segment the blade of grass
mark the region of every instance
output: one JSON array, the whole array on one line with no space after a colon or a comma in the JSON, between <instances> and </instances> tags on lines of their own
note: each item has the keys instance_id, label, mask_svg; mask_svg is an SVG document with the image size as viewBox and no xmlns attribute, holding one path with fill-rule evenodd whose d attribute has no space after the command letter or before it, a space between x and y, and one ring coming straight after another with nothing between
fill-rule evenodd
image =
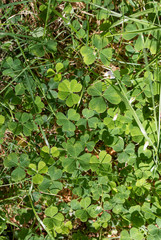
<instances>
[{"instance_id":1,"label":"blade of grass","mask_svg":"<svg viewBox=\"0 0 161 240\"><path fill-rule=\"evenodd\" d=\"M161 79L159 82L159 107L158 122L158 145L157 146L159 154L160 152L160 127L161 123L160 125L161 119ZM159 78L159 73L158 75L158 80Z\"/></svg>"},{"instance_id":2,"label":"blade of grass","mask_svg":"<svg viewBox=\"0 0 161 240\"><path fill-rule=\"evenodd\" d=\"M43 41L38 38L33 37L31 36L19 34L16 33L16 34L11 33L7 32L0 31L0 36L1 38L4 37L8 36L13 37L13 38L22 40L22 38L26 38L32 40L34 40L36 42L41 42Z\"/></svg>"},{"instance_id":3,"label":"blade of grass","mask_svg":"<svg viewBox=\"0 0 161 240\"><path fill-rule=\"evenodd\" d=\"M34 214L37 220L43 228L47 233L49 236L51 240L55 240L55 239L52 235L48 229L42 221L38 215L34 207L32 200L32 184L31 187L28 193L29 200Z\"/></svg>"},{"instance_id":4,"label":"blade of grass","mask_svg":"<svg viewBox=\"0 0 161 240\"><path fill-rule=\"evenodd\" d=\"M147 70L148 74L149 83L151 94L153 108L154 116L155 125L156 129L156 133L158 133L158 126L157 119L156 110L154 98L153 86L152 84L151 73L149 67L147 55L146 50L147 49L143 48L143 52L145 64L145 69ZM143 45L145 45L144 39L143 35L141 35L142 37Z\"/></svg>"},{"instance_id":5,"label":"blade of grass","mask_svg":"<svg viewBox=\"0 0 161 240\"><path fill-rule=\"evenodd\" d=\"M5 8L10 7L21 4L26 3L33 2L31 1L23 1L19 2L14 2L2 5L0 5L0 9L4 9Z\"/></svg>"},{"instance_id":6,"label":"blade of grass","mask_svg":"<svg viewBox=\"0 0 161 240\"><path fill-rule=\"evenodd\" d=\"M49 17L49 13L51 4L51 0L49 0L47 4L48 5L47 10L47 15L46 16L44 29L43 38L45 38L47 25Z\"/></svg>"}]
</instances>

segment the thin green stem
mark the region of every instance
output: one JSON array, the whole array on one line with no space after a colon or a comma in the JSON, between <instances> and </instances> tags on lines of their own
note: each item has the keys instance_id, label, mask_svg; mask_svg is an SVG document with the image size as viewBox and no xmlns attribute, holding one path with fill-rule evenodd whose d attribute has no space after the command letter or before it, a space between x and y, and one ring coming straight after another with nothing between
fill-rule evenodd
<instances>
[{"instance_id":1,"label":"thin green stem","mask_svg":"<svg viewBox=\"0 0 161 240\"><path fill-rule=\"evenodd\" d=\"M43 38L45 38L47 25L49 17L50 8L51 4L51 0L48 1L47 13L45 21L44 31L43 36Z\"/></svg>"},{"instance_id":2,"label":"thin green stem","mask_svg":"<svg viewBox=\"0 0 161 240\"><path fill-rule=\"evenodd\" d=\"M148 73L149 84L151 92L152 103L153 107L154 117L156 130L156 134L158 132L158 128L157 119L156 110L154 98L153 86L152 84L151 73L149 67L147 56L146 49L144 48L143 50L145 63L146 69ZM142 40L144 45L144 39L142 35Z\"/></svg>"},{"instance_id":3,"label":"thin green stem","mask_svg":"<svg viewBox=\"0 0 161 240\"><path fill-rule=\"evenodd\" d=\"M31 184L31 187L28 194L29 200L33 211L36 218L40 224L47 233L49 236L51 240L55 240L55 239L50 232L43 222L38 215L34 207L32 199L32 190L33 184Z\"/></svg>"}]
</instances>

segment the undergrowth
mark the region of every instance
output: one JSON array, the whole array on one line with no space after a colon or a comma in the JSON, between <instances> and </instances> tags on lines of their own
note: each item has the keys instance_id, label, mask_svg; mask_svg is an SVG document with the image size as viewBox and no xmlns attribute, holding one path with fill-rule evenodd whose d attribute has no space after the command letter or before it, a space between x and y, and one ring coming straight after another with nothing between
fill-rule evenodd
<instances>
[{"instance_id":1,"label":"undergrowth","mask_svg":"<svg viewBox=\"0 0 161 240\"><path fill-rule=\"evenodd\" d=\"M160 31L161 5L160 1L135 0L104 0L65 1L57 0L40 0L26 1L2 0L0 7L1 14L0 25L1 58L0 106L0 239L37 240L68 239L78 240L95 239L102 240L118 239L125 240L161 240L161 198L160 129L161 109L160 58L161 54L160 41L161 37Z\"/></svg>"}]
</instances>

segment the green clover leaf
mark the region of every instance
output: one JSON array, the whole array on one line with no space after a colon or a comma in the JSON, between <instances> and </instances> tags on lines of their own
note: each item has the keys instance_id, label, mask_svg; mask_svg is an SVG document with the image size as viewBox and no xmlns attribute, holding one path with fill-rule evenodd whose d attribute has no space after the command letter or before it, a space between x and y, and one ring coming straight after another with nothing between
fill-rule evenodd
<instances>
[{"instance_id":1,"label":"green clover leaf","mask_svg":"<svg viewBox=\"0 0 161 240\"><path fill-rule=\"evenodd\" d=\"M64 221L64 217L62 213L58 213L58 208L51 205L51 206L46 209L45 211L45 215L47 216L43 221L43 222L47 227L49 230L53 229L54 231L54 227L58 227L61 226L62 222Z\"/></svg>"},{"instance_id":2,"label":"green clover leaf","mask_svg":"<svg viewBox=\"0 0 161 240\"><path fill-rule=\"evenodd\" d=\"M9 154L7 158L4 161L4 165L5 167L9 167L10 168L14 167L16 168L12 171L11 176L11 177L16 183L16 181L20 181L26 177L26 173L25 170L29 165L29 158L27 154L21 154L21 155L19 158L16 153L12 153L10 154Z\"/></svg>"},{"instance_id":3,"label":"green clover leaf","mask_svg":"<svg viewBox=\"0 0 161 240\"><path fill-rule=\"evenodd\" d=\"M59 90L58 95L59 99L64 100L66 100L66 105L69 107L71 107L79 102L80 97L76 94L75 95L75 91L76 93L81 91L82 87L82 85L75 80L72 80L71 82L67 80L65 80L61 82L58 87L58 92Z\"/></svg>"},{"instance_id":4,"label":"green clover leaf","mask_svg":"<svg viewBox=\"0 0 161 240\"><path fill-rule=\"evenodd\" d=\"M80 50L80 52L83 57L83 59L86 65L90 65L95 62L96 56L94 54L93 49L87 46L83 46Z\"/></svg>"},{"instance_id":5,"label":"green clover leaf","mask_svg":"<svg viewBox=\"0 0 161 240\"><path fill-rule=\"evenodd\" d=\"M92 98L89 104L89 107L93 110L94 110L99 113L103 113L106 109L106 105L105 101L103 97L102 90L102 84L101 82L97 82L95 83L87 89L88 94L92 96Z\"/></svg>"},{"instance_id":6,"label":"green clover leaf","mask_svg":"<svg viewBox=\"0 0 161 240\"><path fill-rule=\"evenodd\" d=\"M44 178L41 174L43 174L47 173L48 169L48 167L47 167L45 162L41 161L38 164L37 168L36 165L31 163L32 164L29 164L28 174L33 175L35 176L32 177L33 181L34 184L38 184L42 183L42 182Z\"/></svg>"}]
</instances>

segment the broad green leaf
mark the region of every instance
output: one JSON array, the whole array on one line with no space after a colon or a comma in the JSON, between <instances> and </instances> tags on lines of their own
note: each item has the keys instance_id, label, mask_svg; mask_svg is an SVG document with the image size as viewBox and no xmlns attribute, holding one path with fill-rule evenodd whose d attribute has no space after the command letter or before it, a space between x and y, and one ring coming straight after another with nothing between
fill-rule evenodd
<instances>
[{"instance_id":1,"label":"broad green leaf","mask_svg":"<svg viewBox=\"0 0 161 240\"><path fill-rule=\"evenodd\" d=\"M62 163L64 170L65 171L70 173L74 173L73 172L76 168L76 159L74 158L62 158L61 161L62 159Z\"/></svg>"},{"instance_id":2,"label":"broad green leaf","mask_svg":"<svg viewBox=\"0 0 161 240\"><path fill-rule=\"evenodd\" d=\"M30 162L29 157L28 155L23 153L23 154L20 155L20 160L19 158L20 162L20 166L24 168L28 167Z\"/></svg>"},{"instance_id":3,"label":"broad green leaf","mask_svg":"<svg viewBox=\"0 0 161 240\"><path fill-rule=\"evenodd\" d=\"M92 156L90 159L90 167L92 171L96 171L98 168L100 163L99 159L95 156Z\"/></svg>"},{"instance_id":4,"label":"broad green leaf","mask_svg":"<svg viewBox=\"0 0 161 240\"><path fill-rule=\"evenodd\" d=\"M39 109L40 107L40 109L44 107L44 106L43 102L42 102L40 97L38 96L36 96L35 100L35 104L36 104Z\"/></svg>"},{"instance_id":5,"label":"broad green leaf","mask_svg":"<svg viewBox=\"0 0 161 240\"><path fill-rule=\"evenodd\" d=\"M82 208L87 209L88 207L91 203L91 198L90 197L86 197L80 201L80 204Z\"/></svg>"},{"instance_id":6,"label":"broad green leaf","mask_svg":"<svg viewBox=\"0 0 161 240\"><path fill-rule=\"evenodd\" d=\"M38 173L46 173L48 171L48 167L47 167L45 162L41 161L38 163Z\"/></svg>"},{"instance_id":7,"label":"broad green leaf","mask_svg":"<svg viewBox=\"0 0 161 240\"><path fill-rule=\"evenodd\" d=\"M33 173L37 172L36 167L36 165L31 163L30 165L29 163L29 169L28 170L29 174L35 174Z\"/></svg>"},{"instance_id":8,"label":"broad green leaf","mask_svg":"<svg viewBox=\"0 0 161 240\"><path fill-rule=\"evenodd\" d=\"M56 64L56 68L55 66L57 72L59 73L64 67L64 65L60 62Z\"/></svg>"},{"instance_id":9,"label":"broad green leaf","mask_svg":"<svg viewBox=\"0 0 161 240\"><path fill-rule=\"evenodd\" d=\"M83 109L82 113L85 118L87 119L91 118L94 114L94 111L92 110L90 110L86 108L84 109Z\"/></svg>"},{"instance_id":10,"label":"broad green leaf","mask_svg":"<svg viewBox=\"0 0 161 240\"><path fill-rule=\"evenodd\" d=\"M52 217L58 213L58 208L53 206L48 207L45 211L45 215L49 217Z\"/></svg>"},{"instance_id":11,"label":"broad green leaf","mask_svg":"<svg viewBox=\"0 0 161 240\"><path fill-rule=\"evenodd\" d=\"M56 73L53 79L55 82L60 82L62 78L62 77L61 73L57 73L57 75Z\"/></svg>"},{"instance_id":12,"label":"broad green leaf","mask_svg":"<svg viewBox=\"0 0 161 240\"><path fill-rule=\"evenodd\" d=\"M97 82L92 85L87 89L87 93L92 96L102 96L102 83L101 82Z\"/></svg>"},{"instance_id":13,"label":"broad green leaf","mask_svg":"<svg viewBox=\"0 0 161 240\"><path fill-rule=\"evenodd\" d=\"M64 100L66 97L70 92L70 82L67 80L65 80L59 84L58 89L60 91L59 96L60 99Z\"/></svg>"},{"instance_id":14,"label":"broad green leaf","mask_svg":"<svg viewBox=\"0 0 161 240\"><path fill-rule=\"evenodd\" d=\"M82 27L81 26L78 20L74 20L73 22L72 20L72 24L75 29L78 30Z\"/></svg>"},{"instance_id":15,"label":"broad green leaf","mask_svg":"<svg viewBox=\"0 0 161 240\"><path fill-rule=\"evenodd\" d=\"M90 153L86 153L82 155L78 158L78 160L80 164L80 165L84 171L86 171L90 169L90 163L89 165L91 154Z\"/></svg>"},{"instance_id":16,"label":"broad green leaf","mask_svg":"<svg viewBox=\"0 0 161 240\"><path fill-rule=\"evenodd\" d=\"M54 40L48 40L48 42L46 44L47 49L52 52L58 51L57 50L57 42Z\"/></svg>"},{"instance_id":17,"label":"broad green leaf","mask_svg":"<svg viewBox=\"0 0 161 240\"><path fill-rule=\"evenodd\" d=\"M99 215L98 214L102 212L102 208L96 205L90 205L87 210L87 211L90 216L90 217L95 218Z\"/></svg>"},{"instance_id":18,"label":"broad green leaf","mask_svg":"<svg viewBox=\"0 0 161 240\"><path fill-rule=\"evenodd\" d=\"M49 170L48 171L50 176L52 180L57 180L61 178L62 174L62 170L57 168L53 166L49 167Z\"/></svg>"},{"instance_id":19,"label":"broad green leaf","mask_svg":"<svg viewBox=\"0 0 161 240\"><path fill-rule=\"evenodd\" d=\"M55 71L53 69L49 68L47 71L47 77L51 77L55 75Z\"/></svg>"},{"instance_id":20,"label":"broad green leaf","mask_svg":"<svg viewBox=\"0 0 161 240\"><path fill-rule=\"evenodd\" d=\"M100 51L100 58L102 62L105 66L109 66L110 65L110 61L112 57L112 49L111 48L107 48Z\"/></svg>"},{"instance_id":21,"label":"broad green leaf","mask_svg":"<svg viewBox=\"0 0 161 240\"><path fill-rule=\"evenodd\" d=\"M72 157L77 158L79 155L83 150L82 144L77 142L78 143L73 144L75 145L67 144L67 147L68 155L69 153Z\"/></svg>"},{"instance_id":22,"label":"broad green leaf","mask_svg":"<svg viewBox=\"0 0 161 240\"><path fill-rule=\"evenodd\" d=\"M143 137L143 135L139 128L135 126L130 126L130 133L132 137L133 141L139 142L138 143L142 141Z\"/></svg>"},{"instance_id":23,"label":"broad green leaf","mask_svg":"<svg viewBox=\"0 0 161 240\"><path fill-rule=\"evenodd\" d=\"M67 131L74 132L76 128L74 124L70 121L69 121L65 115L63 113L59 112L58 112L56 116L57 118L57 124L61 126L63 126L62 129L64 132Z\"/></svg>"},{"instance_id":24,"label":"broad green leaf","mask_svg":"<svg viewBox=\"0 0 161 240\"><path fill-rule=\"evenodd\" d=\"M29 121L30 117L28 113L23 113L21 119L22 123L24 123L28 121Z\"/></svg>"},{"instance_id":25,"label":"broad green leaf","mask_svg":"<svg viewBox=\"0 0 161 240\"><path fill-rule=\"evenodd\" d=\"M47 146L43 146L41 149L42 151L49 154L49 147Z\"/></svg>"},{"instance_id":26,"label":"broad green leaf","mask_svg":"<svg viewBox=\"0 0 161 240\"><path fill-rule=\"evenodd\" d=\"M16 182L20 181L25 178L26 174L26 173L21 167L17 167L11 174L12 179Z\"/></svg>"},{"instance_id":27,"label":"broad green leaf","mask_svg":"<svg viewBox=\"0 0 161 240\"><path fill-rule=\"evenodd\" d=\"M118 105L116 104L119 104L121 102L121 98L116 91L112 86L109 86L106 91L105 91L103 96L107 99L110 103Z\"/></svg>"},{"instance_id":28,"label":"broad green leaf","mask_svg":"<svg viewBox=\"0 0 161 240\"><path fill-rule=\"evenodd\" d=\"M144 238L144 234L141 233L141 231L140 233L138 229L133 227L133 228L130 229L130 237L135 240L143 240Z\"/></svg>"},{"instance_id":29,"label":"broad green leaf","mask_svg":"<svg viewBox=\"0 0 161 240\"><path fill-rule=\"evenodd\" d=\"M38 174L37 174L34 176L33 176L32 180L33 178L33 182L34 184L38 184L42 183L43 179L44 179L42 175Z\"/></svg>"},{"instance_id":30,"label":"broad green leaf","mask_svg":"<svg viewBox=\"0 0 161 240\"><path fill-rule=\"evenodd\" d=\"M129 24L126 26L125 33L127 34L123 34L123 38L126 40L130 40L136 36L137 36L137 33L133 33L133 31L137 30L135 23L131 24Z\"/></svg>"},{"instance_id":31,"label":"broad green leaf","mask_svg":"<svg viewBox=\"0 0 161 240\"><path fill-rule=\"evenodd\" d=\"M142 226L143 224L144 226L145 219L143 217L138 211L134 211L131 215L131 221L134 227L138 228Z\"/></svg>"},{"instance_id":32,"label":"broad green leaf","mask_svg":"<svg viewBox=\"0 0 161 240\"><path fill-rule=\"evenodd\" d=\"M42 27L37 27L39 28L35 28L33 32L31 33L33 37L38 38L43 36L44 32L44 28Z\"/></svg>"},{"instance_id":33,"label":"broad green leaf","mask_svg":"<svg viewBox=\"0 0 161 240\"><path fill-rule=\"evenodd\" d=\"M43 221L44 225L50 230L52 230L54 227L54 223L52 218L45 218Z\"/></svg>"},{"instance_id":34,"label":"broad green leaf","mask_svg":"<svg viewBox=\"0 0 161 240\"><path fill-rule=\"evenodd\" d=\"M66 100L66 104L68 107L72 107L74 105L78 103L80 98L77 94L71 93Z\"/></svg>"},{"instance_id":35,"label":"broad green leaf","mask_svg":"<svg viewBox=\"0 0 161 240\"><path fill-rule=\"evenodd\" d=\"M85 38L86 37L86 33L84 29L81 28L76 34L77 37L80 38Z\"/></svg>"},{"instance_id":36,"label":"broad green leaf","mask_svg":"<svg viewBox=\"0 0 161 240\"><path fill-rule=\"evenodd\" d=\"M88 219L88 215L86 211L87 210L80 209L82 210L76 210L75 215L75 216L81 220L82 222L86 222Z\"/></svg>"},{"instance_id":37,"label":"broad green leaf","mask_svg":"<svg viewBox=\"0 0 161 240\"><path fill-rule=\"evenodd\" d=\"M75 210L81 209L80 202L79 202L75 199L73 199L70 203L72 209Z\"/></svg>"},{"instance_id":38,"label":"broad green leaf","mask_svg":"<svg viewBox=\"0 0 161 240\"><path fill-rule=\"evenodd\" d=\"M45 52L42 44L34 44L36 45L32 46L31 50L30 48L31 53L32 53L38 57L43 57L45 54Z\"/></svg>"},{"instance_id":39,"label":"broad green leaf","mask_svg":"<svg viewBox=\"0 0 161 240\"><path fill-rule=\"evenodd\" d=\"M80 115L77 113L75 109L69 109L68 112L68 119L74 121L78 121L80 119Z\"/></svg>"},{"instance_id":40,"label":"broad green leaf","mask_svg":"<svg viewBox=\"0 0 161 240\"><path fill-rule=\"evenodd\" d=\"M73 105L78 103L80 98L77 94L73 93L76 92L80 92L82 88L82 85L75 80L73 80L70 82L67 80L65 80L59 84L58 88L59 92L58 93L58 97L62 100L66 100L66 102L67 106L72 107Z\"/></svg>"},{"instance_id":41,"label":"broad green leaf","mask_svg":"<svg viewBox=\"0 0 161 240\"><path fill-rule=\"evenodd\" d=\"M25 88L23 84L21 83L17 84L15 87L15 91L16 95L23 95L25 92Z\"/></svg>"},{"instance_id":42,"label":"broad green leaf","mask_svg":"<svg viewBox=\"0 0 161 240\"><path fill-rule=\"evenodd\" d=\"M112 145L113 149L117 152L121 152L124 148L124 142L123 138L119 137L118 137L116 142Z\"/></svg>"},{"instance_id":43,"label":"broad green leaf","mask_svg":"<svg viewBox=\"0 0 161 240\"><path fill-rule=\"evenodd\" d=\"M14 167L18 166L18 158L16 153L11 153L6 157L8 158L5 158L4 162L4 166L7 167L11 168Z\"/></svg>"},{"instance_id":44,"label":"broad green leaf","mask_svg":"<svg viewBox=\"0 0 161 240\"><path fill-rule=\"evenodd\" d=\"M158 219L157 217L156 222L159 228L161 228L161 219L159 217Z\"/></svg>"},{"instance_id":45,"label":"broad green leaf","mask_svg":"<svg viewBox=\"0 0 161 240\"><path fill-rule=\"evenodd\" d=\"M51 153L53 157L58 157L60 153L57 147L52 147L51 149Z\"/></svg>"},{"instance_id":46,"label":"broad green leaf","mask_svg":"<svg viewBox=\"0 0 161 240\"><path fill-rule=\"evenodd\" d=\"M118 160L120 163L124 163L128 162L129 158L129 155L125 152L123 152L118 155Z\"/></svg>"},{"instance_id":47,"label":"broad green leaf","mask_svg":"<svg viewBox=\"0 0 161 240\"><path fill-rule=\"evenodd\" d=\"M107 107L105 102L103 98L101 97L96 97L92 98L92 99L89 104L89 106L93 111L94 109L97 113L101 113L105 112Z\"/></svg>"},{"instance_id":48,"label":"broad green leaf","mask_svg":"<svg viewBox=\"0 0 161 240\"><path fill-rule=\"evenodd\" d=\"M52 218L52 220L55 228L55 225L57 227L61 226L62 223L64 219L64 217L62 213L59 213L56 215Z\"/></svg>"},{"instance_id":49,"label":"broad green leaf","mask_svg":"<svg viewBox=\"0 0 161 240\"><path fill-rule=\"evenodd\" d=\"M0 125L4 124L5 121L5 117L2 115L0 115Z\"/></svg>"},{"instance_id":50,"label":"broad green leaf","mask_svg":"<svg viewBox=\"0 0 161 240\"><path fill-rule=\"evenodd\" d=\"M139 35L135 43L134 47L136 50L137 51L143 50L144 46L143 40L141 35ZM145 45L145 47L146 47L146 46Z\"/></svg>"},{"instance_id":51,"label":"broad green leaf","mask_svg":"<svg viewBox=\"0 0 161 240\"><path fill-rule=\"evenodd\" d=\"M101 151L99 155L99 161L103 164L110 163L111 159L112 159L111 155L107 154L107 152L105 151Z\"/></svg>"},{"instance_id":52,"label":"broad green leaf","mask_svg":"<svg viewBox=\"0 0 161 240\"><path fill-rule=\"evenodd\" d=\"M73 79L70 83L70 91L73 92L80 92L82 88L82 85L81 84L77 82L78 81L74 79L74 81Z\"/></svg>"},{"instance_id":53,"label":"broad green leaf","mask_svg":"<svg viewBox=\"0 0 161 240\"><path fill-rule=\"evenodd\" d=\"M111 219L111 215L108 213L104 211L102 215L101 216L100 221L103 222L107 222Z\"/></svg>"},{"instance_id":54,"label":"broad green leaf","mask_svg":"<svg viewBox=\"0 0 161 240\"><path fill-rule=\"evenodd\" d=\"M128 231L124 230L121 232L120 239L121 240L131 240L129 235Z\"/></svg>"},{"instance_id":55,"label":"broad green leaf","mask_svg":"<svg viewBox=\"0 0 161 240\"><path fill-rule=\"evenodd\" d=\"M144 146L140 146L138 150L138 156L143 159L146 158L150 159L152 155L152 153L149 149L145 148L147 149L144 149Z\"/></svg>"},{"instance_id":56,"label":"broad green leaf","mask_svg":"<svg viewBox=\"0 0 161 240\"><path fill-rule=\"evenodd\" d=\"M93 63L94 63L94 62L96 58L96 56L95 56L93 51L92 48L91 48L87 46L83 46L80 50L80 52L83 57L85 64L90 65Z\"/></svg>"},{"instance_id":57,"label":"broad green leaf","mask_svg":"<svg viewBox=\"0 0 161 240\"><path fill-rule=\"evenodd\" d=\"M93 46L94 46L98 49L100 50L101 49L107 46L108 42L108 39L104 37L102 37L99 35L93 35L92 40Z\"/></svg>"}]
</instances>

